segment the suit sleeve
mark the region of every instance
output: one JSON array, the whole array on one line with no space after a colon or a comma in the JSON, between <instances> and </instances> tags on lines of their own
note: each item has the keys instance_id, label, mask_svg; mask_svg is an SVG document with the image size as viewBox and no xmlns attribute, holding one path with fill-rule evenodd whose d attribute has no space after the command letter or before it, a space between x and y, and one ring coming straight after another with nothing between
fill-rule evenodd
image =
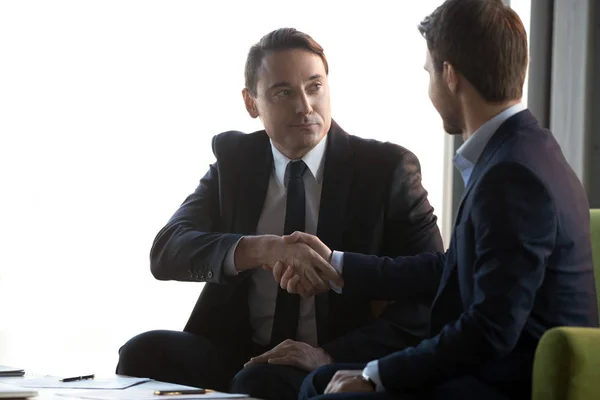
<instances>
[{"instance_id":1,"label":"suit sleeve","mask_svg":"<svg viewBox=\"0 0 600 400\"><path fill-rule=\"evenodd\" d=\"M379 359L379 371L384 386L389 390L400 390L412 387L422 387L471 372L487 361L507 356L515 347L533 307L536 293L544 278L545 264L553 249L557 230L557 218L553 201L548 191L536 175L525 166L511 163L503 163L489 170L474 189L470 215L472 230L474 261L472 266L461 266L464 271L473 270L473 300L457 320L448 324L433 338L424 340L418 345Z\"/></svg>"},{"instance_id":2,"label":"suit sleeve","mask_svg":"<svg viewBox=\"0 0 600 400\"><path fill-rule=\"evenodd\" d=\"M393 301L401 301L414 298L434 298L438 287L446 256L442 253L423 253L415 256L399 257L395 258L383 257L346 252L344 256L344 264L342 276L344 280L343 295L367 298L372 300Z\"/></svg>"},{"instance_id":3,"label":"suit sleeve","mask_svg":"<svg viewBox=\"0 0 600 400\"><path fill-rule=\"evenodd\" d=\"M228 252L243 235L217 232L218 220L220 215L219 186L219 169L218 161L211 165L208 172L201 180L194 193L189 196L175 213L164 227L160 230L153 243L150 256L152 274L159 280L169 280L226 283L241 276L231 278L224 275L223 265ZM213 142L213 150L216 145L216 136Z\"/></svg>"},{"instance_id":4,"label":"suit sleeve","mask_svg":"<svg viewBox=\"0 0 600 400\"><path fill-rule=\"evenodd\" d=\"M411 151L404 151L395 169L392 179L385 229L384 242L384 254L394 256L411 256L426 252L443 252L443 244L434 210L428 200L428 194L422 185L421 170L418 158Z\"/></svg>"}]
</instances>

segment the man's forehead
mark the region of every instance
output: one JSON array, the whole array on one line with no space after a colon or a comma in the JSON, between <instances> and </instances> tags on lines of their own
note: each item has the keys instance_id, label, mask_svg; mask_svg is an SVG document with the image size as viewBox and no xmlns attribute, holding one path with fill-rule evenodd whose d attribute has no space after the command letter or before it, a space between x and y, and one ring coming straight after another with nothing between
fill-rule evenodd
<instances>
[{"instance_id":1,"label":"man's forehead","mask_svg":"<svg viewBox=\"0 0 600 400\"><path fill-rule=\"evenodd\" d=\"M273 52L265 56L262 61L258 71L258 79L259 83L268 84L278 81L307 81L315 79L315 77L325 77L326 73L323 61L319 55L303 49L286 50Z\"/></svg>"}]
</instances>

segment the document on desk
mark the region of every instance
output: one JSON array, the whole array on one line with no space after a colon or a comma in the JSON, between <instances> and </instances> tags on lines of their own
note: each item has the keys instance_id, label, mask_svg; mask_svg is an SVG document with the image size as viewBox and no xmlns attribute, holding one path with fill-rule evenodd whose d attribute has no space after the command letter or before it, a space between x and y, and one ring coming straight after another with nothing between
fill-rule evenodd
<instances>
[{"instance_id":1,"label":"document on desk","mask_svg":"<svg viewBox=\"0 0 600 400\"><path fill-rule=\"evenodd\" d=\"M41 377L21 378L13 380L2 380L5 382L27 388L44 388L67 389L101 389L105 390L116 389L124 389L142 383L150 381L152 379L144 378L139 378L119 376L109 378L95 379L89 379L66 382L61 382L59 377L49 376Z\"/></svg>"},{"instance_id":2,"label":"document on desk","mask_svg":"<svg viewBox=\"0 0 600 400\"><path fill-rule=\"evenodd\" d=\"M23 369L16 368L0 365L0 377L8 377L19 376L23 376L25 372Z\"/></svg>"},{"instance_id":3,"label":"document on desk","mask_svg":"<svg viewBox=\"0 0 600 400\"><path fill-rule=\"evenodd\" d=\"M217 399L226 399L247 398L250 396L243 394L231 394L218 392L208 391L204 394L198 395L175 395L161 396L155 395L153 390L104 390L100 391L88 391L74 392L55 394L58 396L66 396L70 398L78 398L88 400L194 400Z\"/></svg>"}]
</instances>

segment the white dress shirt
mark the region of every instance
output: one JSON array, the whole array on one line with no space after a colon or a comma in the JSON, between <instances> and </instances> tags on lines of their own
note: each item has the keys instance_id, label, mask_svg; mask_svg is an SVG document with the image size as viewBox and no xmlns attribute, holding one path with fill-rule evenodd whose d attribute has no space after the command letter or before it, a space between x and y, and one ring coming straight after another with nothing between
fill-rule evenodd
<instances>
[{"instance_id":1,"label":"white dress shirt","mask_svg":"<svg viewBox=\"0 0 600 400\"><path fill-rule=\"evenodd\" d=\"M514 115L526 109L526 106L520 102L504 110L485 123L473 133L473 135L464 142L458 149L454 158L454 164L461 174L466 187L476 162L483 152L487 144L493 135L505 121Z\"/></svg>"},{"instance_id":2,"label":"white dress shirt","mask_svg":"<svg viewBox=\"0 0 600 400\"><path fill-rule=\"evenodd\" d=\"M498 129L505 121L514 115L526 109L525 105L520 102L504 110L492 118L475 131L472 136L466 140L457 151L454 160L454 164L460 172L466 186L476 163L483 152L487 144ZM379 372L378 359L368 363L362 373L370 378L375 384L377 391L384 391L385 389L382 383ZM341 275L343 270L343 252L333 251L331 264Z\"/></svg>"},{"instance_id":3,"label":"white dress shirt","mask_svg":"<svg viewBox=\"0 0 600 400\"><path fill-rule=\"evenodd\" d=\"M249 309L251 326L254 330L253 340L260 345L267 346L270 341L278 289L278 285L271 272L258 267L252 273L252 279L249 290ZM270 178L263 209L257 225L256 235L268 234L283 235L284 229L287 193L287 166L291 160L281 153L271 142L274 165ZM313 235L317 233L318 220L323 178L323 172L326 144L326 136L315 147L302 158L308 168L303 177L305 188L306 215L305 220L305 232ZM314 297L300 300L300 309L297 340L315 346L317 345L317 335L315 305ZM229 276L233 276L237 274L234 263L234 255L237 242L228 252L224 265L224 273Z\"/></svg>"}]
</instances>

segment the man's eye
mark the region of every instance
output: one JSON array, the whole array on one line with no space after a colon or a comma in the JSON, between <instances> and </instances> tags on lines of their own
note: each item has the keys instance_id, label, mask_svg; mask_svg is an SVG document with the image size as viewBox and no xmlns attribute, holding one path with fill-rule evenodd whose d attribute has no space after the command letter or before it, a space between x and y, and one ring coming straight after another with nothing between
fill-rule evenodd
<instances>
[{"instance_id":1,"label":"man's eye","mask_svg":"<svg viewBox=\"0 0 600 400\"><path fill-rule=\"evenodd\" d=\"M321 89L322 85L323 84L318 83L317 84L311 85L311 87L309 89L314 92L319 91Z\"/></svg>"},{"instance_id":2,"label":"man's eye","mask_svg":"<svg viewBox=\"0 0 600 400\"><path fill-rule=\"evenodd\" d=\"M282 97L287 96L291 93L291 91L286 89L284 90L283 90L277 93L277 95Z\"/></svg>"}]
</instances>

